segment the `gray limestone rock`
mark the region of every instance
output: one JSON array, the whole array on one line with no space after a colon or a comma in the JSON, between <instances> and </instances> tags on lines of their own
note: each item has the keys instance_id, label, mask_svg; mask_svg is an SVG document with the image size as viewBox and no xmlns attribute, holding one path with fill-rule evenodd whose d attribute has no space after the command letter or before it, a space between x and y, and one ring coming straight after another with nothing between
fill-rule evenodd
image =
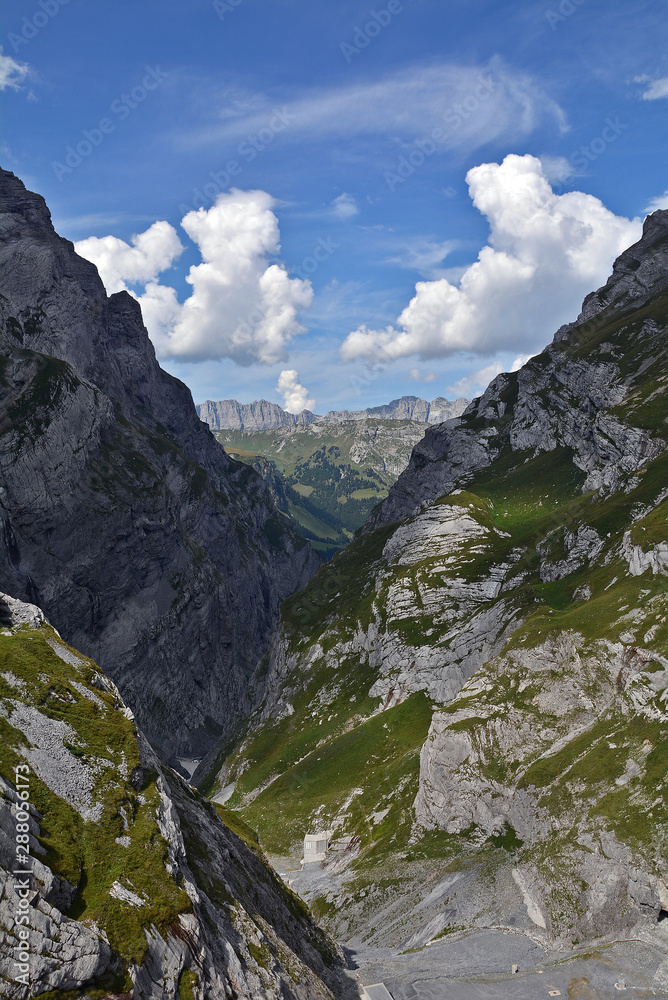
<instances>
[{"instance_id":1,"label":"gray limestone rock","mask_svg":"<svg viewBox=\"0 0 668 1000\"><path fill-rule=\"evenodd\" d=\"M276 404L263 399L249 404L241 404L236 400L206 401L196 407L199 417L214 431L222 429L270 429L286 426L304 426L314 422L318 418L307 409L297 415L285 410Z\"/></svg>"},{"instance_id":2,"label":"gray limestone rock","mask_svg":"<svg viewBox=\"0 0 668 1000\"><path fill-rule=\"evenodd\" d=\"M337 423L351 420L380 419L410 420L416 422L428 424L435 424L460 415L471 401L462 397L452 402L440 396L431 402L412 396L403 396L388 403L355 411L330 411L323 417L316 418L327 423Z\"/></svg>"},{"instance_id":3,"label":"gray limestone rock","mask_svg":"<svg viewBox=\"0 0 668 1000\"><path fill-rule=\"evenodd\" d=\"M281 600L307 581L320 560L277 510L262 478L229 458L197 416L188 388L159 368L136 301L124 291L108 298L94 266L75 254L72 244L55 234L43 198L29 192L12 173L0 173L0 348L4 372L0 392L0 515L3 530L0 588L38 605L69 642L96 659L115 680L150 738L166 756L202 753L246 711L246 679L267 646Z\"/></svg>"},{"instance_id":4,"label":"gray limestone rock","mask_svg":"<svg viewBox=\"0 0 668 1000\"><path fill-rule=\"evenodd\" d=\"M26 1000L48 991L103 990L107 996L119 996L127 973L130 1000L180 1000L186 984L198 1000L228 1000L233 996L250 1000L352 1000L358 993L345 971L341 954L267 865L256 843L250 846L223 823L215 809L160 760L143 734L130 725L113 683L106 684L106 697L95 712L74 713L71 702L46 698L40 729L53 733L57 721L82 742L82 753L75 783L50 741L41 738L29 709L42 683L65 691L74 680L80 689L104 690L102 677L84 657L52 657L58 638L36 607L0 595L0 600L12 608L12 618L0 635L2 658L25 676L23 688L0 689L0 709L10 701L14 709L2 731L7 750L19 763L19 779L12 771L0 780L0 992L10 1000ZM63 802L82 815L92 836L108 840L99 846L110 867L84 853L78 886L71 884L59 871L60 851L47 852L41 842L52 812L63 817ZM117 727L119 721L127 742L111 751L104 782L96 782L99 772L87 741L96 742L98 725ZM179 896L178 912L166 919L150 908L154 895L162 891L164 900ZM122 921L134 917L144 941L118 942L119 913ZM23 823L29 828L27 852L17 873L17 830L23 837ZM135 860L131 878L119 872L119 863L132 848ZM23 659L27 629L35 632L28 640L38 666ZM106 890L110 902L104 907L90 894L94 882L97 894ZM136 862L157 853L159 869ZM126 763L127 754L140 762L130 775ZM74 902L83 903L78 920L69 914ZM81 789L85 786L88 814L81 812ZM121 816L126 837L113 838ZM40 795L40 812L25 796ZM91 919L90 905L97 906L97 920Z\"/></svg>"}]
</instances>

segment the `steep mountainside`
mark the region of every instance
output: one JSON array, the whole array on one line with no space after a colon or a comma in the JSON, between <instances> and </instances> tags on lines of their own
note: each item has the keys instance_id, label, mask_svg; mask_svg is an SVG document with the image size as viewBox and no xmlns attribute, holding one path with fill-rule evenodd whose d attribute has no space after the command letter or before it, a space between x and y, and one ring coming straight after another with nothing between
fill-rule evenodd
<instances>
[{"instance_id":1,"label":"steep mountainside","mask_svg":"<svg viewBox=\"0 0 668 1000\"><path fill-rule=\"evenodd\" d=\"M651 935L668 910L668 486L668 211L648 217L641 241L620 257L606 286L586 299L581 316L517 373L500 375L460 418L428 430L405 471L356 540L319 571L307 588L284 603L279 636L256 676L258 710L235 752L208 761L201 782L258 827L262 843L276 855L296 854L302 834L314 826L332 829L339 848L311 892L317 910L341 936L408 950L469 927L504 927L562 948L608 936ZM660 983L668 988L668 957Z\"/></svg>"},{"instance_id":2,"label":"steep mountainside","mask_svg":"<svg viewBox=\"0 0 668 1000\"><path fill-rule=\"evenodd\" d=\"M260 475L228 458L196 414L188 388L159 368L136 302L125 292L107 297L95 267L75 254L71 243L55 235L43 198L29 192L12 173L0 172L0 503L4 536L0 565L0 587L41 607L61 633L112 674L151 740L167 755L204 751L243 712L247 677L267 646L281 600L309 579L318 557L277 510Z\"/></svg>"},{"instance_id":3,"label":"steep mountainside","mask_svg":"<svg viewBox=\"0 0 668 1000\"><path fill-rule=\"evenodd\" d=\"M216 431L216 437L232 456L250 464L262 474L270 485L278 507L291 517L299 530L323 556L328 557L351 540L354 533L364 522L375 505L387 496L390 487L408 463L413 446L422 438L426 425L416 421L374 418L336 422L319 421L303 427L282 427L275 430L251 431Z\"/></svg>"},{"instance_id":4,"label":"steep mountainside","mask_svg":"<svg viewBox=\"0 0 668 1000\"><path fill-rule=\"evenodd\" d=\"M431 402L412 396L404 396L389 403L356 411L330 411L323 417L306 410L296 415L284 410L276 404L263 399L246 405L235 400L207 401L197 406L197 411L201 419L208 423L212 430L270 430L278 427L307 426L316 422L335 423L371 419L413 420L423 423L438 423L460 414L470 401L462 398L451 402L440 396Z\"/></svg>"},{"instance_id":5,"label":"steep mountainside","mask_svg":"<svg viewBox=\"0 0 668 1000\"><path fill-rule=\"evenodd\" d=\"M0 594L0 995L15 1000L47 993L50 1000L72 1000L76 997L121 997L130 1000L224 1000L228 997L321 1000L358 995L343 971L340 956L297 899L268 868L251 832L225 810L203 800L154 754L115 687L90 660L66 645L35 607Z\"/></svg>"}]
</instances>

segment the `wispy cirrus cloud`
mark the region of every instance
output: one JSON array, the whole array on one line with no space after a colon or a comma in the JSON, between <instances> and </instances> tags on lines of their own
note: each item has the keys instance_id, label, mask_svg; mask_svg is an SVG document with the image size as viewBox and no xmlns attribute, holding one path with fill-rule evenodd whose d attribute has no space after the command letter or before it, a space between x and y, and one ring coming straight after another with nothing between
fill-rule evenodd
<instances>
[{"instance_id":1,"label":"wispy cirrus cloud","mask_svg":"<svg viewBox=\"0 0 668 1000\"><path fill-rule=\"evenodd\" d=\"M649 214L657 210L663 210L668 209L668 188L663 194L656 197L650 201L645 210L646 214Z\"/></svg>"},{"instance_id":2,"label":"wispy cirrus cloud","mask_svg":"<svg viewBox=\"0 0 668 1000\"><path fill-rule=\"evenodd\" d=\"M229 101L224 93L219 99L216 118L182 135L181 143L192 147L224 142L242 142L265 127L271 115L280 112L285 125L283 137L292 141L311 142L386 134L401 141L413 141L440 126L450 130L443 149L461 146L472 149L501 137L516 139L531 132L549 118L563 131L567 127L564 112L531 75L514 69L497 57L482 65L466 66L450 63L411 67L382 77L324 89L312 89L297 95L266 94L246 95L243 102Z\"/></svg>"},{"instance_id":3,"label":"wispy cirrus cloud","mask_svg":"<svg viewBox=\"0 0 668 1000\"><path fill-rule=\"evenodd\" d=\"M409 372L409 377L412 381L429 383L434 382L437 378L436 372L430 371L423 373L417 368L412 368Z\"/></svg>"},{"instance_id":4,"label":"wispy cirrus cloud","mask_svg":"<svg viewBox=\"0 0 668 1000\"><path fill-rule=\"evenodd\" d=\"M642 75L634 78L634 82L646 85L640 96L642 100L649 101L653 101L663 99L668 99L668 76L652 79L646 75Z\"/></svg>"},{"instance_id":5,"label":"wispy cirrus cloud","mask_svg":"<svg viewBox=\"0 0 668 1000\"><path fill-rule=\"evenodd\" d=\"M4 54L1 46L0 49L0 92L7 89L20 90L22 82L32 74L30 68L27 63L18 62L10 56Z\"/></svg>"},{"instance_id":6,"label":"wispy cirrus cloud","mask_svg":"<svg viewBox=\"0 0 668 1000\"><path fill-rule=\"evenodd\" d=\"M393 264L403 269L414 271L426 278L433 279L446 276L450 270L443 267L443 263L447 256L461 245L461 240L438 240L433 237L413 237L404 239L396 245L396 250L383 260L383 264ZM395 241L386 240L384 244L391 243Z\"/></svg>"},{"instance_id":7,"label":"wispy cirrus cloud","mask_svg":"<svg viewBox=\"0 0 668 1000\"><path fill-rule=\"evenodd\" d=\"M359 214L359 209L356 201L354 197L348 193L344 192L332 201L331 210L334 217L342 221L345 221L354 217Z\"/></svg>"}]
</instances>

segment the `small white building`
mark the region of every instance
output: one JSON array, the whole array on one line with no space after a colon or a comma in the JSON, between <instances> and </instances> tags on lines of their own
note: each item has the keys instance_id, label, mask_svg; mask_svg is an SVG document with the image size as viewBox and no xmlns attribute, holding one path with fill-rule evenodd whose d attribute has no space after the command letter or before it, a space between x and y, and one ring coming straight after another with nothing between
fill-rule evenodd
<instances>
[{"instance_id":1,"label":"small white building","mask_svg":"<svg viewBox=\"0 0 668 1000\"><path fill-rule=\"evenodd\" d=\"M304 863L324 860L330 844L331 836L331 831L328 830L306 835L304 838Z\"/></svg>"}]
</instances>

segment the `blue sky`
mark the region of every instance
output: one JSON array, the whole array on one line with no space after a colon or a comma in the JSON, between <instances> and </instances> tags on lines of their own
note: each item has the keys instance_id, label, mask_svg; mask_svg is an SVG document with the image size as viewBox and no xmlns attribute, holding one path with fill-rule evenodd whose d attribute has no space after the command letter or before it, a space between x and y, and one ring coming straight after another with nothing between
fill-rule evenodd
<instances>
[{"instance_id":1,"label":"blue sky","mask_svg":"<svg viewBox=\"0 0 668 1000\"><path fill-rule=\"evenodd\" d=\"M110 292L125 286L140 298L162 365L188 383L196 401L234 397L246 402L263 396L293 408L359 408L410 393L429 398L479 392L496 371L512 367L543 346L561 323L576 317L582 296L604 281L615 255L639 236L641 220L650 207L668 207L668 17L664 0L570 0L504 3L492 0L380 0L374 5L346 0L113 0L17 0L3 9L1 34L2 164L47 198L57 229L96 262Z\"/></svg>"}]
</instances>

